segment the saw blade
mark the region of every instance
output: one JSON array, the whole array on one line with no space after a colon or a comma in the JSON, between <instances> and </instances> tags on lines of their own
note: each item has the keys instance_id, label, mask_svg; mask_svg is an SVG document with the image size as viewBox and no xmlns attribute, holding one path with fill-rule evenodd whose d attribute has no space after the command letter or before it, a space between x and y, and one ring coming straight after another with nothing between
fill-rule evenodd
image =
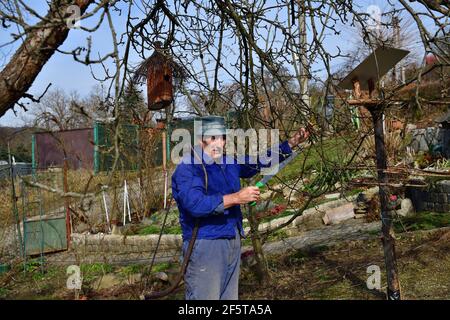
<instances>
[{"instance_id":1,"label":"saw blade","mask_svg":"<svg viewBox=\"0 0 450 320\"><path fill-rule=\"evenodd\" d=\"M263 179L261 179L258 183L258 185L266 185L268 181L269 181L276 175L288 164L300 154L299 152L295 152L293 151L290 156L283 161L279 164L277 169L275 173L267 175L265 175Z\"/></svg>"}]
</instances>

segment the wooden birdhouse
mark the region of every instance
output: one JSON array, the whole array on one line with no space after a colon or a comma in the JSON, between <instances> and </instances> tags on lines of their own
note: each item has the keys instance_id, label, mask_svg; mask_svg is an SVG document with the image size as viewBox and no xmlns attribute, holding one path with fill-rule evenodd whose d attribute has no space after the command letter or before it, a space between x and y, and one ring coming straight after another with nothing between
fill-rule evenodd
<instances>
[{"instance_id":1,"label":"wooden birdhouse","mask_svg":"<svg viewBox=\"0 0 450 320\"><path fill-rule=\"evenodd\" d=\"M155 42L155 50L151 57L148 59L147 70L147 85L148 107L151 110L160 110L170 105L173 100L173 72L171 59L163 52L160 42Z\"/></svg>"},{"instance_id":2,"label":"wooden birdhouse","mask_svg":"<svg viewBox=\"0 0 450 320\"><path fill-rule=\"evenodd\" d=\"M185 70L173 61L172 57L168 54L166 50L162 48L161 42L155 42L154 45L155 50L151 56L143 62L140 65L135 72L134 78L133 80L138 83L142 83L146 80L147 87L148 109L151 110L159 110L168 107L173 101L175 87L179 81L185 77Z\"/></svg>"}]
</instances>

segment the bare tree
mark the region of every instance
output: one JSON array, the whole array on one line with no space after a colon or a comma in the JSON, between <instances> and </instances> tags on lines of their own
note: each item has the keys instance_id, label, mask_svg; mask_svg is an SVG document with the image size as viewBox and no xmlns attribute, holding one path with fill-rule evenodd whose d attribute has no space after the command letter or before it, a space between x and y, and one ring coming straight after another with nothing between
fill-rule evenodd
<instances>
[{"instance_id":1,"label":"bare tree","mask_svg":"<svg viewBox=\"0 0 450 320\"><path fill-rule=\"evenodd\" d=\"M22 40L22 43L9 62L3 69L0 74L0 90L4 93L0 99L0 116L4 114L7 110L13 108L20 98L25 97L34 99L36 98L26 93L45 64L55 52L56 50L66 39L70 30L67 21L68 18L72 16L69 6L76 5L80 8L80 14L84 14L93 0L55 0L50 3L48 14L42 17L22 1L8 1L1 8L0 15L4 29L11 27L11 23L19 28L19 34L14 35L14 42ZM30 25L23 19L27 15L31 15L38 18L39 22L35 25ZM104 4L109 1L103 1Z\"/></svg>"},{"instance_id":2,"label":"bare tree","mask_svg":"<svg viewBox=\"0 0 450 320\"><path fill-rule=\"evenodd\" d=\"M95 120L107 117L107 113L105 109L105 102L100 90L93 90L88 96L83 98L76 92L67 93L59 88L49 90L38 102L34 102L30 108L29 112L23 119L27 126L49 131L66 130L92 127Z\"/></svg>"}]
</instances>

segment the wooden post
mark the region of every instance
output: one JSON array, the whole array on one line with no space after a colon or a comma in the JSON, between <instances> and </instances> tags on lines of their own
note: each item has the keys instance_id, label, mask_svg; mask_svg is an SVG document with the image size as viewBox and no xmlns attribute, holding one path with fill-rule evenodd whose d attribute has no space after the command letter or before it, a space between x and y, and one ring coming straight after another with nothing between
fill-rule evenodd
<instances>
[{"instance_id":1,"label":"wooden post","mask_svg":"<svg viewBox=\"0 0 450 320\"><path fill-rule=\"evenodd\" d=\"M167 168L166 169L167 158L167 154L166 137L166 133L165 129L162 133L162 143L163 149L162 147L163 155L163 171L165 172Z\"/></svg>"},{"instance_id":2,"label":"wooden post","mask_svg":"<svg viewBox=\"0 0 450 320\"><path fill-rule=\"evenodd\" d=\"M18 246L20 254L25 258L26 256L25 247L25 243L22 237L20 226L19 214L17 204L17 199L15 187L15 179L14 175L15 175L14 167L12 159L12 155L11 155L9 142L7 143L8 153L9 167L10 171L11 187L11 197L13 209L13 212L16 224L16 228L18 239ZM23 221L24 226L25 225L25 221ZM25 233L24 236L25 238Z\"/></svg>"},{"instance_id":3,"label":"wooden post","mask_svg":"<svg viewBox=\"0 0 450 320\"><path fill-rule=\"evenodd\" d=\"M387 159L384 139L383 114L380 107L374 107L369 110L372 116L375 133L376 158L379 186L379 193L381 210L382 232L382 239L388 285L387 294L388 300L400 300L401 298L400 285L398 275L395 248L395 244L394 231L392 225L392 217L388 207L387 182L387 177L385 171L387 168Z\"/></svg>"},{"instance_id":4,"label":"wooden post","mask_svg":"<svg viewBox=\"0 0 450 320\"><path fill-rule=\"evenodd\" d=\"M70 246L71 234L71 220L70 213L69 200L67 196L65 196L64 199L66 214L66 230L67 244L67 248L71 247ZM68 193L68 181L67 177L68 173L68 165L66 157L64 160L63 173L63 188L64 193Z\"/></svg>"},{"instance_id":5,"label":"wooden post","mask_svg":"<svg viewBox=\"0 0 450 320\"><path fill-rule=\"evenodd\" d=\"M389 300L401 300L400 285L398 275L395 248L395 242L394 231L392 225L392 218L388 206L387 178L386 174L387 164L387 157L384 138L383 113L383 105L375 102L372 97L375 89L375 85L373 79L368 79L369 99L362 99L362 94L359 80L356 77L353 81L353 90L354 98L360 101L360 105L365 106L369 111L371 115L373 123L375 135L376 161L377 171L379 186L379 194L381 211L382 231L382 239L388 285L387 296Z\"/></svg>"},{"instance_id":6,"label":"wooden post","mask_svg":"<svg viewBox=\"0 0 450 320\"><path fill-rule=\"evenodd\" d=\"M168 151L167 144L167 125L166 125L163 132L162 133L162 137L163 157L163 164L164 184L164 200L163 207L165 210L167 206L168 188L168 182L167 161L167 155Z\"/></svg>"}]
</instances>

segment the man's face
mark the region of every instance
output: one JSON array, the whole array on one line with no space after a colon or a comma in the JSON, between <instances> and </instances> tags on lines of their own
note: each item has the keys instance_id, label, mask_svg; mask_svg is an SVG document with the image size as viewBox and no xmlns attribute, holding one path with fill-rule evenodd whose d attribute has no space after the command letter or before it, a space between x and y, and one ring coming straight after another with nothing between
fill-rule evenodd
<instances>
[{"instance_id":1,"label":"man's face","mask_svg":"<svg viewBox=\"0 0 450 320\"><path fill-rule=\"evenodd\" d=\"M202 147L205 153L213 159L217 159L223 156L223 152L226 141L226 136L224 135L218 135L214 136L203 136L202 143Z\"/></svg>"}]
</instances>

